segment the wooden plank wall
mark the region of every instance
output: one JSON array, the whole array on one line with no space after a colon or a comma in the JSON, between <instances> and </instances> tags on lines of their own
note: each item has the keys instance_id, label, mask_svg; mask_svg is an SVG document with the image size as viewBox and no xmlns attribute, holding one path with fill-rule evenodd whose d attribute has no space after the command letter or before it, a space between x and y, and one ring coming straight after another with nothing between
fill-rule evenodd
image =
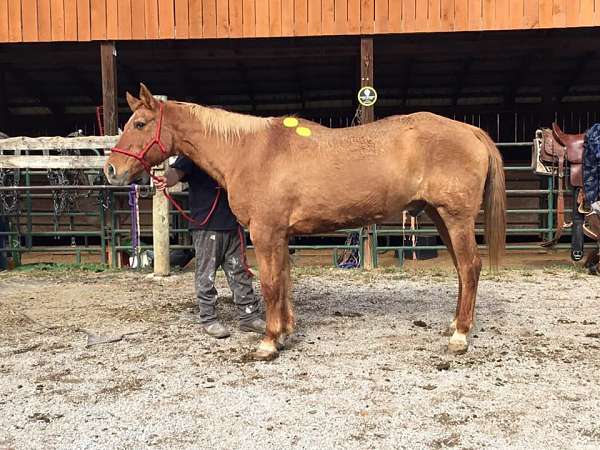
<instances>
[{"instance_id":1,"label":"wooden plank wall","mask_svg":"<svg viewBox=\"0 0 600 450\"><path fill-rule=\"evenodd\" d=\"M0 0L0 42L178 39L258 37L274 37L455 31L472 31L595 26L600 24L600 0Z\"/></svg>"}]
</instances>

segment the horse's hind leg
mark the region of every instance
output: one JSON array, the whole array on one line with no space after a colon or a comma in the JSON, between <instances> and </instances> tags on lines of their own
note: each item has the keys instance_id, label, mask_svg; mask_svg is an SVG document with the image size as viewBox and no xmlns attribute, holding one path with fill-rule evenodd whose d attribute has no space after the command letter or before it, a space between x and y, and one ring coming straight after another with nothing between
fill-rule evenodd
<instances>
[{"instance_id":1,"label":"horse's hind leg","mask_svg":"<svg viewBox=\"0 0 600 450\"><path fill-rule=\"evenodd\" d=\"M266 333L257 350L252 355L254 359L263 360L271 360L277 357L280 339L287 327L288 310L291 306L288 301L290 280L289 269L289 259L287 242L284 236L280 238L267 230L258 231L251 228L251 235L259 268L261 287L266 307Z\"/></svg>"},{"instance_id":2,"label":"horse's hind leg","mask_svg":"<svg viewBox=\"0 0 600 450\"><path fill-rule=\"evenodd\" d=\"M443 208L439 208L438 212L446 227L454 253L459 277L459 294L455 322L456 328L449 342L448 349L454 353L464 353L468 348L467 336L473 325L474 309L479 278L482 264L475 238L475 217L466 211L459 212L452 214Z\"/></svg>"},{"instance_id":3,"label":"horse's hind leg","mask_svg":"<svg viewBox=\"0 0 600 450\"><path fill-rule=\"evenodd\" d=\"M446 225L435 208L428 205L425 209L427 214L437 227L439 234L451 257L458 274L459 280L459 287L458 298L460 299L462 295L462 285L460 281L460 273L458 270L458 265L450 237ZM459 303L458 301L454 317L447 329L443 333L444 336L452 336L456 329L457 318L459 311Z\"/></svg>"}]
</instances>

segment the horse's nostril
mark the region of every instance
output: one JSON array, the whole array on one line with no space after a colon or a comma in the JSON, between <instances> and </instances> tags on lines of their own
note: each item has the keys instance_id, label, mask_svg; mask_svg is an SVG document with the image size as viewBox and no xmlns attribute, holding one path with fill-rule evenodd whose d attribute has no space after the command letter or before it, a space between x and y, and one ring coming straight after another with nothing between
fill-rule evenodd
<instances>
[{"instance_id":1,"label":"horse's nostril","mask_svg":"<svg viewBox=\"0 0 600 450\"><path fill-rule=\"evenodd\" d=\"M116 173L116 171L115 167L111 164L109 164L107 168L107 172L109 177L111 178L115 177Z\"/></svg>"}]
</instances>

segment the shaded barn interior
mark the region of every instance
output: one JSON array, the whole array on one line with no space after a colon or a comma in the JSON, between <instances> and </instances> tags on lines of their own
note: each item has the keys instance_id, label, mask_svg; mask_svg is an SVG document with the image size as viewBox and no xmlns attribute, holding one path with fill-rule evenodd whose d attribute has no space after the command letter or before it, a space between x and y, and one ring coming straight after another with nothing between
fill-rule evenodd
<instances>
[{"instance_id":1,"label":"shaded barn interior","mask_svg":"<svg viewBox=\"0 0 600 450\"><path fill-rule=\"evenodd\" d=\"M600 41L600 31L593 29L469 33L452 33L376 36L374 54L375 83L380 99L375 110L378 117L422 110L427 110L481 124L497 141L530 140L531 131L540 123L557 112L569 131L578 131L595 119L594 113L600 97L600 61L597 48ZM228 109L262 115L277 115L293 112L336 126L344 126L353 116L357 106L359 38L355 37L173 41L130 41L117 43L118 84L121 122L129 115L124 99L125 90L136 92L139 81L145 81L153 90L177 99L219 105ZM102 101L99 49L97 43L65 43L61 44L8 44L0 46L0 128L11 135L64 135L81 127L90 135L97 131L95 109ZM499 127L496 113L502 113ZM520 116L515 123L514 112Z\"/></svg>"}]
</instances>

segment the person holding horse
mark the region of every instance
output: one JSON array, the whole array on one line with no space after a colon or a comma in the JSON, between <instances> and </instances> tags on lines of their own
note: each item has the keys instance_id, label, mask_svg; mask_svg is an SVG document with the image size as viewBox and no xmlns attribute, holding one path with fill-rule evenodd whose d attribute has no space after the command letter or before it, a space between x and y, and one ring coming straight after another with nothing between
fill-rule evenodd
<instances>
[{"instance_id":1,"label":"person holding horse","mask_svg":"<svg viewBox=\"0 0 600 450\"><path fill-rule=\"evenodd\" d=\"M253 291L251 273L246 265L243 238L240 225L230 208L226 194L218 183L185 156L179 156L167 171L164 177L158 177L156 184L158 191L173 186L182 180L189 184L189 201L192 220L190 225L196 256L195 285L199 309L200 322L207 334L216 338L227 338L230 334L228 330L218 319L216 310L217 292L214 284L216 272L219 267L223 269L232 292L240 324L240 330L248 332L265 333L265 325L257 297Z\"/></svg>"}]
</instances>

